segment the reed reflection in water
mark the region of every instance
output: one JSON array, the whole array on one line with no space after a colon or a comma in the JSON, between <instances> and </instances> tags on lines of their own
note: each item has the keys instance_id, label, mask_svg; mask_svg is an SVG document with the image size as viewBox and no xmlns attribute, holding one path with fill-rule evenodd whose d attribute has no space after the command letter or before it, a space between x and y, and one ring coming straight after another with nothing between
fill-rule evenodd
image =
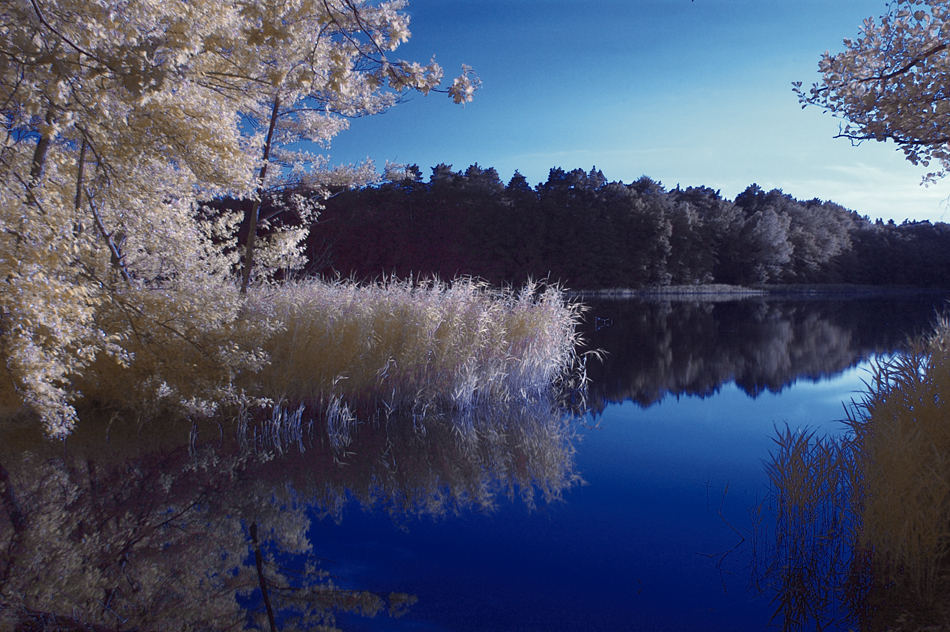
<instances>
[{"instance_id":1,"label":"reed reflection in water","mask_svg":"<svg viewBox=\"0 0 950 632\"><path fill-rule=\"evenodd\" d=\"M267 629L270 610L280 629L334 629L340 612L399 615L416 600L412 595L340 585L322 569L320 542L312 542L307 534L314 516L338 517L349 501L387 511L395 518L406 515L438 516L468 508L491 510L499 496L523 499L527 503L554 500L575 483L573 422L549 399L537 399L470 409L461 417L436 411L409 419L383 416L369 423L351 418L345 443L325 431L326 423L307 423L306 411L276 414L268 420L223 427L190 428L181 424L153 424L144 428L124 426L117 420L85 423L65 445L50 443L30 429L7 429L0 448L0 629Z\"/></svg>"},{"instance_id":2,"label":"reed reflection in water","mask_svg":"<svg viewBox=\"0 0 950 632\"><path fill-rule=\"evenodd\" d=\"M950 321L943 320L935 333L895 357L876 361L863 393L848 407L848 432L836 437L782 430L775 437L776 446L767 465L777 513L774 533L765 537L773 542L762 578L776 590L777 611L788 630L848 625L863 630L944 630L950 628L950 430L947 395L950 391Z\"/></svg>"}]
</instances>

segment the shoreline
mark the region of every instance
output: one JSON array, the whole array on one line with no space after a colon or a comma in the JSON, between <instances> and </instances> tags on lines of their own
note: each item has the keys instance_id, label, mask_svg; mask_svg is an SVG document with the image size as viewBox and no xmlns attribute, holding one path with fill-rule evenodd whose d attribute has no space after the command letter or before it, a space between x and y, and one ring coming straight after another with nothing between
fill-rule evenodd
<instances>
[{"instance_id":1,"label":"shoreline","mask_svg":"<svg viewBox=\"0 0 950 632\"><path fill-rule=\"evenodd\" d=\"M610 300L615 299L716 301L789 297L798 299L813 298L819 299L838 298L865 298L879 296L894 296L920 294L950 294L950 289L946 288L841 284L768 284L752 286L746 286L723 284L700 284L696 285L678 285L637 288L610 288L591 290L574 290L568 292L573 298Z\"/></svg>"}]
</instances>

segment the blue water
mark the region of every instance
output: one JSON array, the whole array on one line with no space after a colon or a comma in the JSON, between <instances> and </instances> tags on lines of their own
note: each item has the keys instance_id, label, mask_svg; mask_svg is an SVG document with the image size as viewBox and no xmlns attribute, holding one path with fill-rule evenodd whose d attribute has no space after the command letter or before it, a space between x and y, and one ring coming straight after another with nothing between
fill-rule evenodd
<instances>
[{"instance_id":1,"label":"blue water","mask_svg":"<svg viewBox=\"0 0 950 632\"><path fill-rule=\"evenodd\" d=\"M30 608L23 616L60 616L64 621L114 624L114 610L139 629L214 628L200 618L214 612L232 628L257 616L257 630L263 625L263 585L274 594L280 629L291 629L291 614L301 603L353 608L352 591L413 594L417 600L401 618L336 614L339 628L358 631L575 630L780 630L787 622L775 615L782 574L765 572L780 565L766 466L778 428L832 435L844 432L845 403L859 396L874 359L888 356L929 327L944 297L925 295L843 301L744 300L717 303L609 302L591 305L591 322L611 324L586 331L590 346L607 351L603 361L589 365L587 404L578 418L558 413L547 398L495 404L459 420L448 414L359 421L343 451L318 430L292 445L261 443L270 434L234 434L223 426L113 424L112 417L85 424L65 443L54 443L11 427L0 437L2 474L8 481L0 512L0 569L10 568L8 590ZM343 592L327 591L319 575L298 573L314 560ZM827 569L814 549L778 549L814 561L808 569ZM54 588L66 584L108 596L109 608L84 594ZM822 630L842 630L840 603L833 624L821 620ZM260 524L261 541L253 543L249 526ZM259 547L265 561L258 575L254 552ZM523 485L535 491L534 502L526 502ZM154 605L178 600L170 612Z\"/></svg>"},{"instance_id":2,"label":"blue water","mask_svg":"<svg viewBox=\"0 0 950 632\"><path fill-rule=\"evenodd\" d=\"M585 483L566 492L563 502L541 505L532 510L519 501L505 502L493 513L464 513L458 516L404 520L395 525L389 517L348 510L340 524L315 520L310 535L319 555L326 556L328 570L357 587L382 592L397 590L416 594L420 600L401 620L342 618L347 630L765 630L772 616L771 595L752 588L753 508L766 503L769 490L762 465L772 447L773 427L812 428L831 434L842 432L843 402L856 394L868 374L865 362L832 378L819 381L800 380L779 393L766 392L753 399L733 384L724 385L712 397L669 396L647 409L631 402L610 404L599 417L579 420L577 467Z\"/></svg>"},{"instance_id":3,"label":"blue water","mask_svg":"<svg viewBox=\"0 0 950 632\"><path fill-rule=\"evenodd\" d=\"M839 301L730 301L719 303L608 301L591 304L590 322L610 324L585 332L591 347L608 351L603 362L590 365L590 413L574 422L577 431L574 467L584 482L565 491L561 501L528 507L518 500L502 499L492 513L468 511L436 518L398 518L348 507L339 523L315 518L309 536L329 569L345 584L382 593L394 590L415 594L419 600L401 620L340 617L345 630L744 630L781 629L785 622L776 614L776 584L762 575L775 544L771 494L765 469L778 428L832 435L844 432L845 405L859 396L874 360L899 350L909 337L928 331L944 297L924 295ZM839 625L821 621L824 630Z\"/></svg>"}]
</instances>

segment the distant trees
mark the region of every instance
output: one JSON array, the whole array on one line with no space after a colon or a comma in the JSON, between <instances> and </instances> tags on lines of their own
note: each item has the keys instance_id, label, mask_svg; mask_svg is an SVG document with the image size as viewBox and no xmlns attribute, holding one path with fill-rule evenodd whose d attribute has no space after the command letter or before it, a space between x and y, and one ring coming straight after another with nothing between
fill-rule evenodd
<instances>
[{"instance_id":1,"label":"distant trees","mask_svg":"<svg viewBox=\"0 0 950 632\"><path fill-rule=\"evenodd\" d=\"M311 271L370 279L386 275L474 275L496 283L519 284L529 277L559 280L574 288L635 287L706 283L852 283L942 286L950 276L950 226L926 223L876 224L832 202L797 200L779 190L765 191L753 184L731 201L706 186L669 190L645 176L630 184L608 181L599 170L552 168L546 181L532 188L517 171L506 186L493 168L473 165L462 172L442 163L433 168L428 183L415 176L341 193L328 201L319 221L311 227L306 247Z\"/></svg>"}]
</instances>

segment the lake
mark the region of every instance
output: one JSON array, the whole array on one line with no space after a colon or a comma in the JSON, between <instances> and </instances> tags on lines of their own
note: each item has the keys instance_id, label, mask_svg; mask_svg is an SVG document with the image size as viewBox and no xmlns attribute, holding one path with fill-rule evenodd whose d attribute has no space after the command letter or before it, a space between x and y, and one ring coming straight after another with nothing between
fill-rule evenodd
<instances>
[{"instance_id":1,"label":"lake","mask_svg":"<svg viewBox=\"0 0 950 632\"><path fill-rule=\"evenodd\" d=\"M292 629L291 610L304 616L301 627L323 620L347 630L721 630L781 628L775 581L767 576L771 498L765 468L777 428L813 429L822 434L842 433L843 403L858 395L872 360L899 351L910 337L926 331L944 302L940 294L909 295L853 299L591 300L584 331L588 347L606 352L588 361L589 389L580 416L569 415L545 401L509 402L488 411L468 411L460 418L382 419L350 428L343 439L308 429L290 413L259 428L218 428L139 428L111 418L81 429L63 445L40 441L30 427L7 429L0 448L1 475L8 480L0 510L0 593L20 616L61 624L93 620L121 628L180 628L185 620L210 629L242 622L268 629L260 586L267 587L278 627Z\"/></svg>"}]
</instances>

